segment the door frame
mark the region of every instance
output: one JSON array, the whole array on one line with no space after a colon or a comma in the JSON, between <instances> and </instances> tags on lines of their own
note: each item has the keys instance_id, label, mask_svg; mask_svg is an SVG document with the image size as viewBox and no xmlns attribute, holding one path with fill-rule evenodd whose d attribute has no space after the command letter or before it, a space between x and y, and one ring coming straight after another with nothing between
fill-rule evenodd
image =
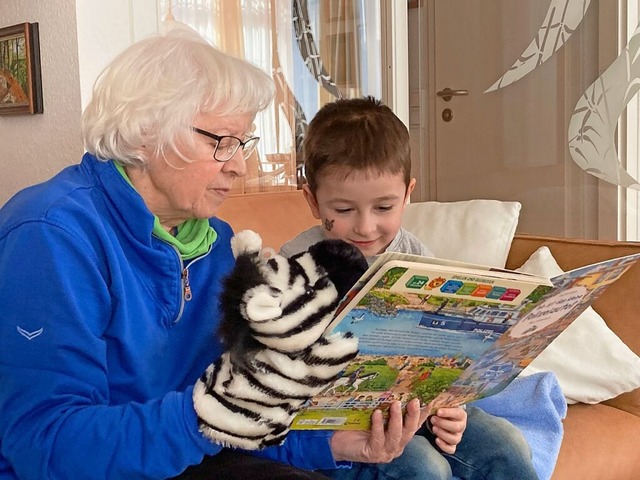
<instances>
[{"instance_id":1,"label":"door frame","mask_svg":"<svg viewBox=\"0 0 640 480\"><path fill-rule=\"evenodd\" d=\"M382 101L389 106L405 125L409 125L409 79L408 71L409 67L408 58L408 16L406 3L395 0L380 0L381 18L381 38L382 60L381 65L384 70L381 74L382 84Z\"/></svg>"}]
</instances>

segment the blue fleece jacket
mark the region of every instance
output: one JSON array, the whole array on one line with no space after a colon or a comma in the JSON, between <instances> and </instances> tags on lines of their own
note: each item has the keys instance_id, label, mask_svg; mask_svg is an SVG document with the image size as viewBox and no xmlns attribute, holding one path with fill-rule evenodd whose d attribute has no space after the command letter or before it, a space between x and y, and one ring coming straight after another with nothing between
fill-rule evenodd
<instances>
[{"instance_id":1,"label":"blue fleece jacket","mask_svg":"<svg viewBox=\"0 0 640 480\"><path fill-rule=\"evenodd\" d=\"M222 278L234 265L229 241L232 234L229 224L215 218L209 221L219 235L208 254L184 264L174 247L152 235L154 219L141 198L109 162L101 162L87 153L80 164L67 168L47 182L26 189L16 195L0 211L0 479L164 478L177 475L189 465L199 463L205 454L216 454L220 448L199 435L192 399L192 384L222 352L214 334L220 315L216 305ZM336 467L328 447L329 432L293 432L283 446L265 450L257 454L309 469ZM183 299L185 270L194 297L188 302Z\"/></svg>"}]
</instances>

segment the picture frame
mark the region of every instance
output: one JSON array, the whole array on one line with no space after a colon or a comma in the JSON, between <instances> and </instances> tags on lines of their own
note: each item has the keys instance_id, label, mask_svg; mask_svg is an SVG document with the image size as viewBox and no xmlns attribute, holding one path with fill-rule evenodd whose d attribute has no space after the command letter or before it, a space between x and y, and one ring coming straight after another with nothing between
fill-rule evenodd
<instances>
[{"instance_id":1,"label":"picture frame","mask_svg":"<svg viewBox=\"0 0 640 480\"><path fill-rule=\"evenodd\" d=\"M43 113L42 86L41 77L38 23L25 23L0 28L0 116Z\"/></svg>"}]
</instances>

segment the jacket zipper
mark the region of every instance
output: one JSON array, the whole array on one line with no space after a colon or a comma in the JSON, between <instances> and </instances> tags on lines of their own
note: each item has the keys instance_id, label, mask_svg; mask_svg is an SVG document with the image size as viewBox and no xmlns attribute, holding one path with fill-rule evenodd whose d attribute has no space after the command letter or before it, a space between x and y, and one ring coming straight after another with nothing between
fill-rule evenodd
<instances>
[{"instance_id":1,"label":"jacket zipper","mask_svg":"<svg viewBox=\"0 0 640 480\"><path fill-rule=\"evenodd\" d=\"M183 300L186 301L190 301L192 298L192 294L189 282L189 274L188 267L184 267L182 271L182 276L183 296Z\"/></svg>"},{"instance_id":2,"label":"jacket zipper","mask_svg":"<svg viewBox=\"0 0 640 480\"><path fill-rule=\"evenodd\" d=\"M189 268L194 264L207 256L212 251L212 246L210 246L206 253L192 260L189 264L185 265L176 246L172 246L178 255L181 268L181 278L182 292L180 309L177 318L173 321L174 324L179 322L183 314L185 303L192 300L193 296L189 280Z\"/></svg>"}]
</instances>

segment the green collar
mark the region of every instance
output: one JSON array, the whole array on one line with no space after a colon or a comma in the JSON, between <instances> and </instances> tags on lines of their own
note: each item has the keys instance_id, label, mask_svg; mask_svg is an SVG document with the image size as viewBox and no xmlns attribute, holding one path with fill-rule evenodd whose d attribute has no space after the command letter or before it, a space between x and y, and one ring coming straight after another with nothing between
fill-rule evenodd
<instances>
[{"instance_id":1,"label":"green collar","mask_svg":"<svg viewBox=\"0 0 640 480\"><path fill-rule=\"evenodd\" d=\"M191 219L178 226L175 236L166 231L161 225L157 216L154 215L154 221L153 234L162 240L176 247L180 253L183 260L188 260L202 255L206 253L217 238L217 233L210 225L207 219ZM113 162L118 171L131 187L135 189L128 176L123 166L118 161Z\"/></svg>"}]
</instances>

